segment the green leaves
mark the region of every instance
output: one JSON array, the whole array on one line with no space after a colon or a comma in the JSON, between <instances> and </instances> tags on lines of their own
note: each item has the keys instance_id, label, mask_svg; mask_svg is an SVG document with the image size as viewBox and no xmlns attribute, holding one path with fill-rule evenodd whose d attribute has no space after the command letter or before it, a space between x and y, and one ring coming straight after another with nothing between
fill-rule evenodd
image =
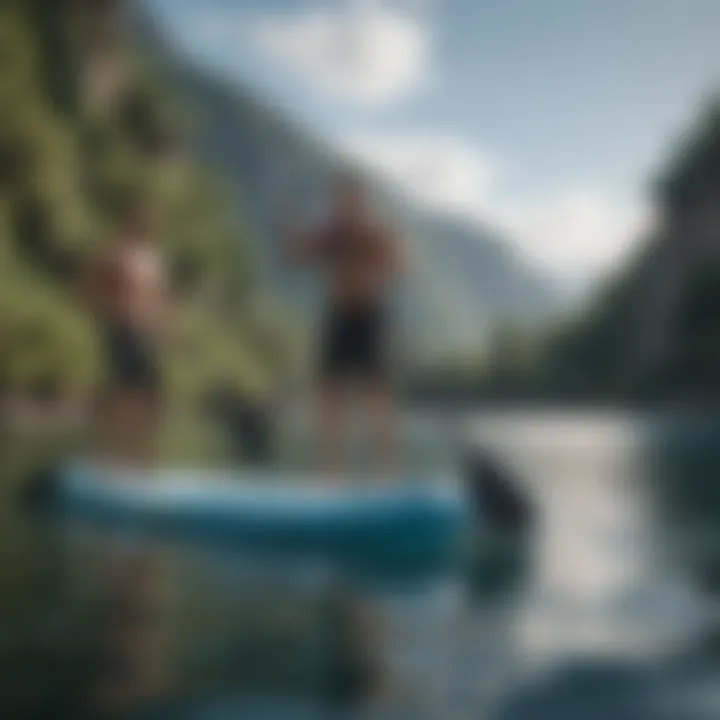
<instances>
[{"instance_id":1,"label":"green leaves","mask_svg":"<svg viewBox=\"0 0 720 720\"><path fill-rule=\"evenodd\" d=\"M183 151L188 122L185 114L146 65L133 58L130 46L117 48L123 54L121 92L108 112L82 112L83 102L74 107L59 106L53 84L74 82L73 94L82 93L82 73L54 72L82 62L83 37L67 36L70 27L81 34L83 24L67 22L69 7L50 14L32 13L22 2L6 3L0 8L0 391L32 392L39 387L54 387L62 394L88 393L103 373L102 356L98 354L96 331L86 310L73 298L76 274L85 257L115 233L125 210L140 198L158 221L159 243L170 263L180 341L168 351L168 380L173 394L189 402L218 381L257 391L272 382L272 364L267 361L285 330L278 322L259 325L256 315L246 311L254 293L252 266L243 228L235 210L236 200L214 174L199 166Z\"/></svg>"},{"instance_id":2,"label":"green leaves","mask_svg":"<svg viewBox=\"0 0 720 720\"><path fill-rule=\"evenodd\" d=\"M0 282L0 388L30 393L41 387L53 386L72 394L89 391L99 372L95 334L87 316L75 307L65 288L51 282L31 270L26 266L9 263L4 266Z\"/></svg>"}]
</instances>

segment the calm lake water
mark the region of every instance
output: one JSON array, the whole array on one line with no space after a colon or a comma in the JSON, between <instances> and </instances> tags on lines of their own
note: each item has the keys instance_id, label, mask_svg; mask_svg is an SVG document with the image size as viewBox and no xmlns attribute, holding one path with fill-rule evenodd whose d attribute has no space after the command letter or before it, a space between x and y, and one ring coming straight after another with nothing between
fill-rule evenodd
<instances>
[{"instance_id":1,"label":"calm lake water","mask_svg":"<svg viewBox=\"0 0 720 720\"><path fill-rule=\"evenodd\" d=\"M282 565L196 547L146 543L107 532L50 523L19 512L14 499L23 468L54 448L6 441L2 444L0 539L0 718L156 717L161 718L398 718L522 720L694 719L720 718L720 422L707 418L638 416L615 414L514 412L477 415L471 423L473 439L505 463L536 507L538 523L527 537L482 533L473 559L456 568L428 569L401 583L390 577L357 576L351 568L299 561Z\"/></svg>"}]
</instances>

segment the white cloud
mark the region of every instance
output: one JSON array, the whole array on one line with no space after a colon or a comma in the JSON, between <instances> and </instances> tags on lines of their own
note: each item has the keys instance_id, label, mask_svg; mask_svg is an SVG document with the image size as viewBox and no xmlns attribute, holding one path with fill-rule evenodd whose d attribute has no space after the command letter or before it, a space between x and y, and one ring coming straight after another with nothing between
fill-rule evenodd
<instances>
[{"instance_id":1,"label":"white cloud","mask_svg":"<svg viewBox=\"0 0 720 720\"><path fill-rule=\"evenodd\" d=\"M253 32L259 46L313 86L341 100L364 106L377 106L405 97L423 87L430 75L430 56L431 34L425 3L417 0L400 4L379 0L338 0L334 3L290 13L286 12L265 16L258 21Z\"/></svg>"},{"instance_id":2,"label":"white cloud","mask_svg":"<svg viewBox=\"0 0 720 720\"><path fill-rule=\"evenodd\" d=\"M441 211L472 215L478 211L478 205L484 205L495 181L495 167L490 159L456 136L433 132L418 131L384 135L360 133L345 138L341 141L346 151L359 161L369 166L418 202Z\"/></svg>"},{"instance_id":3,"label":"white cloud","mask_svg":"<svg viewBox=\"0 0 720 720\"><path fill-rule=\"evenodd\" d=\"M640 202L618 200L591 185L560 187L530 199L515 195L499 186L498 179L503 177L496 163L472 144L449 134L417 131L374 135L360 134L344 139L341 143L350 154L392 182L422 206L495 227L503 231L515 242L517 251L534 264L540 266L570 289L581 287L604 271L622 261L651 220L649 210Z\"/></svg>"},{"instance_id":4,"label":"white cloud","mask_svg":"<svg viewBox=\"0 0 720 720\"><path fill-rule=\"evenodd\" d=\"M651 222L651 210L641 201L625 201L614 199L591 187L566 187L532 200L500 203L496 219L517 241L519 246L528 257L573 289L579 288L603 272L620 265Z\"/></svg>"}]
</instances>

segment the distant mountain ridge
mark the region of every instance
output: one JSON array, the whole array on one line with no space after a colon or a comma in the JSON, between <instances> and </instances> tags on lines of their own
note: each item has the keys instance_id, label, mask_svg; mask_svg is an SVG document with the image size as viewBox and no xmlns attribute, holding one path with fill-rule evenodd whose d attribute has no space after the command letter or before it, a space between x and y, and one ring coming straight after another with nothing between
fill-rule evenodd
<instances>
[{"instance_id":1,"label":"distant mountain ridge","mask_svg":"<svg viewBox=\"0 0 720 720\"><path fill-rule=\"evenodd\" d=\"M329 175L351 162L299 129L280 112L267 106L241 86L195 65L177 49L169 46L150 20L142 16L137 23L137 34L146 54L184 101L198 111L195 154L202 160L221 169L237 191L243 214L256 240L255 249L262 276L267 277L278 294L295 307L303 305L313 292L283 264L278 248L279 214L293 194L310 203L322 197ZM454 349L477 349L485 332L498 321L531 324L550 315L559 304L551 283L523 263L497 234L412 206L373 176L369 181L383 206L397 216L408 243L411 269L399 298L404 335L416 353L436 353Z\"/></svg>"}]
</instances>

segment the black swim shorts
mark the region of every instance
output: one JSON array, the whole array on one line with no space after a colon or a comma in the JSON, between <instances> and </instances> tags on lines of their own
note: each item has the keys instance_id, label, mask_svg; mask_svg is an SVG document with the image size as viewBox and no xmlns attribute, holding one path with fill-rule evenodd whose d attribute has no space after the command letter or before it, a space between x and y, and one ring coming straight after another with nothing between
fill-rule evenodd
<instances>
[{"instance_id":1,"label":"black swim shorts","mask_svg":"<svg viewBox=\"0 0 720 720\"><path fill-rule=\"evenodd\" d=\"M322 379L385 379L389 372L388 331L388 321L386 309L376 304L358 307L334 308L328 311L322 331L320 353L320 371Z\"/></svg>"},{"instance_id":2,"label":"black swim shorts","mask_svg":"<svg viewBox=\"0 0 720 720\"><path fill-rule=\"evenodd\" d=\"M105 347L110 383L122 389L143 391L154 394L159 392L161 387L161 377L160 364L155 345L145 334L127 324L119 323L110 323L105 329Z\"/></svg>"}]
</instances>

